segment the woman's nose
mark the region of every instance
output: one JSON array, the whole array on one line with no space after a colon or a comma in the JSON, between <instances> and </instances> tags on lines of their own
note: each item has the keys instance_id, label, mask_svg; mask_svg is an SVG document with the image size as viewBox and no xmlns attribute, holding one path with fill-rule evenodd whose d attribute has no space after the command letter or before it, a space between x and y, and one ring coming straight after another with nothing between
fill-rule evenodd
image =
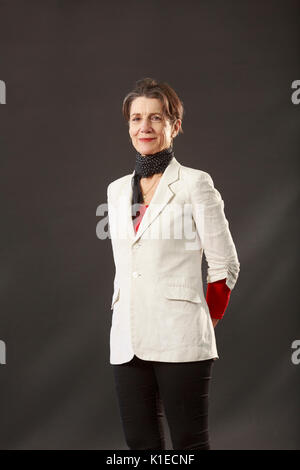
<instances>
[{"instance_id":1,"label":"woman's nose","mask_svg":"<svg viewBox=\"0 0 300 470\"><path fill-rule=\"evenodd\" d=\"M140 125L141 125L140 129L143 131L151 130L151 122L150 124L149 120L145 119L141 121Z\"/></svg>"}]
</instances>

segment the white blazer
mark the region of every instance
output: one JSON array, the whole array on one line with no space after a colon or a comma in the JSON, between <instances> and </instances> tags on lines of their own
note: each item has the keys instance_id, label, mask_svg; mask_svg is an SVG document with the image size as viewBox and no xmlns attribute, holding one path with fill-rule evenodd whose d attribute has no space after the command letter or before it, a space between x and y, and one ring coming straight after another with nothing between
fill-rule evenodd
<instances>
[{"instance_id":1,"label":"white blazer","mask_svg":"<svg viewBox=\"0 0 300 470\"><path fill-rule=\"evenodd\" d=\"M204 251L208 266L207 283L226 278L226 285L232 290L238 278L240 265L224 211L224 203L209 174L204 171L183 166L173 157L164 172L157 186L153 197L142 219L136 235L131 215L132 179L135 172L112 181L107 188L109 232L115 266L114 289L111 305L112 315L110 334L110 364L121 364L130 361L136 354L140 359L167 362L185 362L219 358L216 345L215 333L203 289L202 278L202 255Z\"/></svg>"}]
</instances>

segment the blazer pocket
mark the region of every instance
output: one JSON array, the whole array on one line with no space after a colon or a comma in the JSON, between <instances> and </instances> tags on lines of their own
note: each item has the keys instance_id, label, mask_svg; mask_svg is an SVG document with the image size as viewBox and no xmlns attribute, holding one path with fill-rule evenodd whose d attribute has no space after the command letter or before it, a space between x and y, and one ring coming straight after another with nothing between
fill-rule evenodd
<instances>
[{"instance_id":1,"label":"blazer pocket","mask_svg":"<svg viewBox=\"0 0 300 470\"><path fill-rule=\"evenodd\" d=\"M194 289L189 287L183 286L166 286L165 289L165 297L169 299L178 300L183 300L192 302L196 303L200 303L201 299L199 293Z\"/></svg>"},{"instance_id":2,"label":"blazer pocket","mask_svg":"<svg viewBox=\"0 0 300 470\"><path fill-rule=\"evenodd\" d=\"M114 292L112 299L111 305L111 309L113 309L115 303L119 300L120 296L120 287L118 287Z\"/></svg>"}]
</instances>

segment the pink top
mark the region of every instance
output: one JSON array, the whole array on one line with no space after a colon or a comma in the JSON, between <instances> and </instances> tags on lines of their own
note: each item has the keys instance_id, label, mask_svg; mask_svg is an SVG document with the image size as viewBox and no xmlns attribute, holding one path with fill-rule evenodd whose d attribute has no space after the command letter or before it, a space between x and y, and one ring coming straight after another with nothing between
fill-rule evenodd
<instances>
[{"instance_id":1,"label":"pink top","mask_svg":"<svg viewBox=\"0 0 300 470\"><path fill-rule=\"evenodd\" d=\"M138 229L143 216L146 210L149 205L142 205L141 203L140 208L140 212L139 216L134 219L134 225L135 231L136 233Z\"/></svg>"}]
</instances>

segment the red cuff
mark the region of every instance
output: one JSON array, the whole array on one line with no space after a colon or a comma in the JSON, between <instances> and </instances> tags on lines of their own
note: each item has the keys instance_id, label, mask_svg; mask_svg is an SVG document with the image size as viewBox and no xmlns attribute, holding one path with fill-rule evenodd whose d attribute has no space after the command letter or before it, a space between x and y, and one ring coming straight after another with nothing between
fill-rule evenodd
<instances>
[{"instance_id":1,"label":"red cuff","mask_svg":"<svg viewBox=\"0 0 300 470\"><path fill-rule=\"evenodd\" d=\"M213 282L207 284L206 300L208 305L211 317L215 319L220 319L223 317L229 301L231 290L226 284L226 278L224 279Z\"/></svg>"}]
</instances>

